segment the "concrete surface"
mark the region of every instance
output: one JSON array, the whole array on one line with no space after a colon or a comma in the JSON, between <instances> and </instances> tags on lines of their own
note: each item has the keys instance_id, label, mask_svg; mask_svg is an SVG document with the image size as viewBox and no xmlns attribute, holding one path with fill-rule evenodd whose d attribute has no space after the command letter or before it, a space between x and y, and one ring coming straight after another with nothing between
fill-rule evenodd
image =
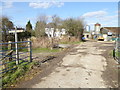
<instances>
[{"instance_id":1,"label":"concrete surface","mask_svg":"<svg viewBox=\"0 0 120 90\"><path fill-rule=\"evenodd\" d=\"M107 62L106 58L102 55L107 49L103 48L99 48L102 46L104 47L108 45L108 46L112 46L113 45L108 43L110 42L85 42L76 47L74 47L75 51L72 51L67 54L63 59L60 65L50 74L46 77L42 78L42 81L32 86L32 88L106 88L111 87L112 89L112 86L106 84L102 77L103 72L106 70ZM116 86L117 88L117 83ZM117 76L116 78L118 78Z\"/></svg>"}]
</instances>

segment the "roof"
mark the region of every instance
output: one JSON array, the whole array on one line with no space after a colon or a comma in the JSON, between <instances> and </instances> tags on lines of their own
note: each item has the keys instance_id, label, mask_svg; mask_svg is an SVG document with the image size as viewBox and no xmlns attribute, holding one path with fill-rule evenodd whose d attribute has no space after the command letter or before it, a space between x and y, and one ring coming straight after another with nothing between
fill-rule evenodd
<instances>
[{"instance_id":1,"label":"roof","mask_svg":"<svg viewBox=\"0 0 120 90\"><path fill-rule=\"evenodd\" d=\"M120 27L104 27L102 28L108 30L108 31L113 33L116 34L120 34Z\"/></svg>"},{"instance_id":2,"label":"roof","mask_svg":"<svg viewBox=\"0 0 120 90\"><path fill-rule=\"evenodd\" d=\"M96 22L95 26L101 26L101 24L97 23Z\"/></svg>"}]
</instances>

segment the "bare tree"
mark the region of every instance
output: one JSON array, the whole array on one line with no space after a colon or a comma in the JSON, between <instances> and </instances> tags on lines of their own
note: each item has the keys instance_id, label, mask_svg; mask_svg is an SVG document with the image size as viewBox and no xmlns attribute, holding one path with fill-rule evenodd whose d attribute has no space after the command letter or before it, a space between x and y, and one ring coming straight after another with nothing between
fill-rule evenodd
<instances>
[{"instance_id":1,"label":"bare tree","mask_svg":"<svg viewBox=\"0 0 120 90\"><path fill-rule=\"evenodd\" d=\"M60 24L61 26L61 21L62 21L60 17L56 15L53 15L52 18L52 23L55 29L59 27Z\"/></svg>"},{"instance_id":2,"label":"bare tree","mask_svg":"<svg viewBox=\"0 0 120 90\"><path fill-rule=\"evenodd\" d=\"M38 37L42 37L46 35L45 32L45 30L48 18L45 14L40 14L37 19L36 25L35 28L35 36Z\"/></svg>"},{"instance_id":3,"label":"bare tree","mask_svg":"<svg viewBox=\"0 0 120 90\"><path fill-rule=\"evenodd\" d=\"M44 14L40 14L37 19L37 21L47 23L48 19L48 18L49 17Z\"/></svg>"}]
</instances>

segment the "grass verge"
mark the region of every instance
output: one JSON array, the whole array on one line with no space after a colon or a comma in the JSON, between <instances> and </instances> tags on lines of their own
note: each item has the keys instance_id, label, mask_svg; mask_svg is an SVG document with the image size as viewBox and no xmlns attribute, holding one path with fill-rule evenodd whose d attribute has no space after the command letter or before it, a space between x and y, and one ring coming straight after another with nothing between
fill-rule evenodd
<instances>
[{"instance_id":1,"label":"grass verge","mask_svg":"<svg viewBox=\"0 0 120 90\"><path fill-rule=\"evenodd\" d=\"M119 59L120 57L120 52L118 51L116 51L116 55Z\"/></svg>"},{"instance_id":2,"label":"grass verge","mask_svg":"<svg viewBox=\"0 0 120 90\"><path fill-rule=\"evenodd\" d=\"M3 88L7 88L14 84L18 81L19 81L21 77L23 77L26 73L26 71L27 73L34 64L34 62L29 63L27 62L22 62L21 64L17 65L16 64L16 68L7 72L4 74L3 73L2 80L2 86ZM14 65L15 67L15 62L11 62L13 63L9 63L8 66L13 66Z\"/></svg>"},{"instance_id":3,"label":"grass verge","mask_svg":"<svg viewBox=\"0 0 120 90\"><path fill-rule=\"evenodd\" d=\"M32 53L42 53L49 52L47 53L53 52L57 52L61 51L57 48L53 49L47 48L33 48L32 51ZM28 49L22 49L24 50L20 50L23 52L28 52Z\"/></svg>"},{"instance_id":4,"label":"grass verge","mask_svg":"<svg viewBox=\"0 0 120 90\"><path fill-rule=\"evenodd\" d=\"M33 54L34 53L37 53L48 52L48 53L53 52L57 52L61 51L57 48L55 49L45 48L36 48L32 49Z\"/></svg>"},{"instance_id":5,"label":"grass verge","mask_svg":"<svg viewBox=\"0 0 120 90\"><path fill-rule=\"evenodd\" d=\"M115 52L112 50L108 53L112 56L114 56L115 53L115 57L120 58L120 52L119 51L115 51Z\"/></svg>"},{"instance_id":6,"label":"grass verge","mask_svg":"<svg viewBox=\"0 0 120 90\"><path fill-rule=\"evenodd\" d=\"M60 44L80 44L82 42L78 41L74 41L76 42L60 42Z\"/></svg>"}]
</instances>

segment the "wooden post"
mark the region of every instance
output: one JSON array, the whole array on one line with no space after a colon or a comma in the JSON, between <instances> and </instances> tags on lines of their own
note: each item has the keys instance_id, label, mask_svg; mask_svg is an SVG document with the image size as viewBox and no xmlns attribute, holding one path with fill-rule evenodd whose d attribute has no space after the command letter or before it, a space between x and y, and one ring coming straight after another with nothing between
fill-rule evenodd
<instances>
[{"instance_id":1,"label":"wooden post","mask_svg":"<svg viewBox=\"0 0 120 90\"><path fill-rule=\"evenodd\" d=\"M30 62L32 62L32 45L31 41L29 42L30 48L29 46L30 50Z\"/></svg>"},{"instance_id":2,"label":"wooden post","mask_svg":"<svg viewBox=\"0 0 120 90\"><path fill-rule=\"evenodd\" d=\"M28 46L28 50L30 57L30 62L32 62L32 44L29 38L28 40L28 44L27 42Z\"/></svg>"},{"instance_id":3,"label":"wooden post","mask_svg":"<svg viewBox=\"0 0 120 90\"><path fill-rule=\"evenodd\" d=\"M28 50L30 53L30 41L29 43L30 39L28 37L27 41L28 39L27 47L28 45Z\"/></svg>"},{"instance_id":4,"label":"wooden post","mask_svg":"<svg viewBox=\"0 0 120 90\"><path fill-rule=\"evenodd\" d=\"M54 46L53 37L51 37L50 40L51 46L51 50L53 50L53 44Z\"/></svg>"}]
</instances>

